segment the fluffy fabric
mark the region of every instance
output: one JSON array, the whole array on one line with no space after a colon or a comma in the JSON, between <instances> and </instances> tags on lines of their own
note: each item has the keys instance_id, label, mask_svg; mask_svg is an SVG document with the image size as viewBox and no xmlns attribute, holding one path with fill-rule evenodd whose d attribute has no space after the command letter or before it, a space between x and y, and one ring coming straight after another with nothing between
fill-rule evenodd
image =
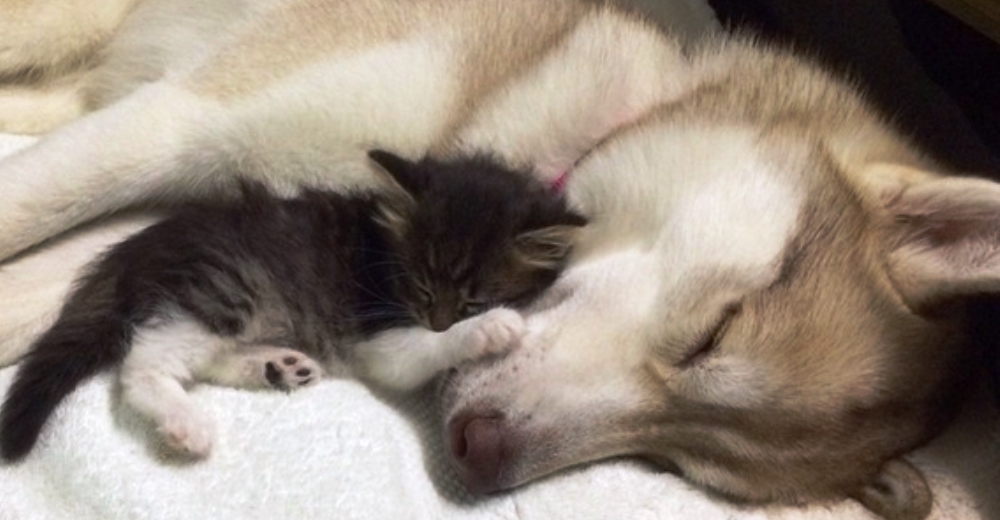
<instances>
[{"instance_id":1,"label":"fluffy fabric","mask_svg":"<svg viewBox=\"0 0 1000 520\"><path fill-rule=\"evenodd\" d=\"M195 400L216 419L220 440L208 461L186 464L161 457L148 424L118 402L113 375L105 374L80 387L54 415L35 450L20 465L0 467L0 520L73 520L238 518L247 520L280 518L313 519L575 519L746 520L769 519L800 520L867 519L871 516L853 501L805 509L738 507L708 496L676 478L636 461L611 461L569 471L499 496L474 499L465 494L444 461L432 391L402 399L386 399L353 382L331 380L290 395L273 392L252 392L204 386L194 390ZM934 519L997 519L1000 505L993 486L1000 474L1000 453L996 414L972 417L914 458L930 478L936 499ZM15 369L0 370L0 388L7 388Z\"/></svg>"}]
</instances>

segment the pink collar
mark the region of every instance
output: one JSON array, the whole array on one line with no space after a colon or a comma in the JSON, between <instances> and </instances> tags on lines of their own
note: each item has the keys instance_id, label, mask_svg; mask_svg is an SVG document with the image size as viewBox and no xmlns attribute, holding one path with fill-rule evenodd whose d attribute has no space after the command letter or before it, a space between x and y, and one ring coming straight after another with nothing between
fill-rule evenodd
<instances>
[{"instance_id":1,"label":"pink collar","mask_svg":"<svg viewBox=\"0 0 1000 520\"><path fill-rule=\"evenodd\" d=\"M555 193L561 193L563 192L569 176L569 170L561 172L550 184L550 189Z\"/></svg>"}]
</instances>

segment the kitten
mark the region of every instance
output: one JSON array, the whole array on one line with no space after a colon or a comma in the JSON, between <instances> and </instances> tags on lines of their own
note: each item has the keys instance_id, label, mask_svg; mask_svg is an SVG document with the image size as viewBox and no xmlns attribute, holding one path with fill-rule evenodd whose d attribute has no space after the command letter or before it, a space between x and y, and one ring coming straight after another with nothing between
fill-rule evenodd
<instances>
[{"instance_id":1,"label":"kitten","mask_svg":"<svg viewBox=\"0 0 1000 520\"><path fill-rule=\"evenodd\" d=\"M385 192L344 194L308 190L294 199L277 198L258 185L244 184L242 200L222 206L191 206L133 236L108 251L79 282L52 328L38 339L19 370L0 413L0 455L11 461L27 455L56 405L85 378L119 363L123 400L154 422L168 447L177 453L200 457L209 454L213 438L211 421L193 404L184 387L198 381L248 388L276 387L287 391L313 382L327 370L348 367L378 384L401 389L417 387L441 370L473 358L506 350L518 341L525 325L517 313L501 306L525 305L555 281L569 253L574 232L587 221L569 209L565 201L528 173L512 170L483 155L443 162L427 158L414 163L382 150L369 153L393 186Z\"/></svg>"}]
</instances>

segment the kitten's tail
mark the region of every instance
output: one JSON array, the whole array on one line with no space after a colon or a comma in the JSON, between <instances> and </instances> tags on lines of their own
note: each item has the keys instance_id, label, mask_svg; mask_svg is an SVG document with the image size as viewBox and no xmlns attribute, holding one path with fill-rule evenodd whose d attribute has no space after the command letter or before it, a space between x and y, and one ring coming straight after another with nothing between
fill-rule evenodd
<instances>
[{"instance_id":1,"label":"kitten's tail","mask_svg":"<svg viewBox=\"0 0 1000 520\"><path fill-rule=\"evenodd\" d=\"M95 273L83 279L64 306L55 324L37 340L23 361L7 394L0 416L0 456L7 461L16 461L25 457L35 444L45 423L61 401L82 382L102 370L121 362L126 356L128 341L133 329L121 313L115 298L116 276Z\"/></svg>"}]
</instances>

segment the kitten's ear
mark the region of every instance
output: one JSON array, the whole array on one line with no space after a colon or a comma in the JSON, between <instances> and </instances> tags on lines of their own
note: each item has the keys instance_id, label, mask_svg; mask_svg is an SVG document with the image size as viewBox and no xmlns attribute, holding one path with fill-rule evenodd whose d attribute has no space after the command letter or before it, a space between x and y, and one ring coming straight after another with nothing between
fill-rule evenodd
<instances>
[{"instance_id":1,"label":"kitten's ear","mask_svg":"<svg viewBox=\"0 0 1000 520\"><path fill-rule=\"evenodd\" d=\"M410 226L410 219L415 203L410 197L402 194L388 194L376 198L375 209L373 219L376 224L388 231L398 239L403 239Z\"/></svg>"},{"instance_id":2,"label":"kitten's ear","mask_svg":"<svg viewBox=\"0 0 1000 520\"><path fill-rule=\"evenodd\" d=\"M543 269L554 269L563 263L571 251L574 239L578 231L583 224L561 224L523 232L516 237L514 250L520 260L526 264Z\"/></svg>"},{"instance_id":3,"label":"kitten's ear","mask_svg":"<svg viewBox=\"0 0 1000 520\"><path fill-rule=\"evenodd\" d=\"M368 151L368 156L397 184L407 192L411 194L415 194L423 190L426 186L427 179L423 171L413 162L387 151L376 149Z\"/></svg>"},{"instance_id":4,"label":"kitten's ear","mask_svg":"<svg viewBox=\"0 0 1000 520\"><path fill-rule=\"evenodd\" d=\"M400 239L404 237L409 225L410 217L416 203L412 195L424 187L424 179L419 170L413 162L387 151L375 149L368 152L369 157L393 182L399 189L384 193L377 199L374 219L376 223Z\"/></svg>"},{"instance_id":5,"label":"kitten's ear","mask_svg":"<svg viewBox=\"0 0 1000 520\"><path fill-rule=\"evenodd\" d=\"M582 227L588 224L587 218L572 211L565 211L556 222L558 224L575 227Z\"/></svg>"}]
</instances>

